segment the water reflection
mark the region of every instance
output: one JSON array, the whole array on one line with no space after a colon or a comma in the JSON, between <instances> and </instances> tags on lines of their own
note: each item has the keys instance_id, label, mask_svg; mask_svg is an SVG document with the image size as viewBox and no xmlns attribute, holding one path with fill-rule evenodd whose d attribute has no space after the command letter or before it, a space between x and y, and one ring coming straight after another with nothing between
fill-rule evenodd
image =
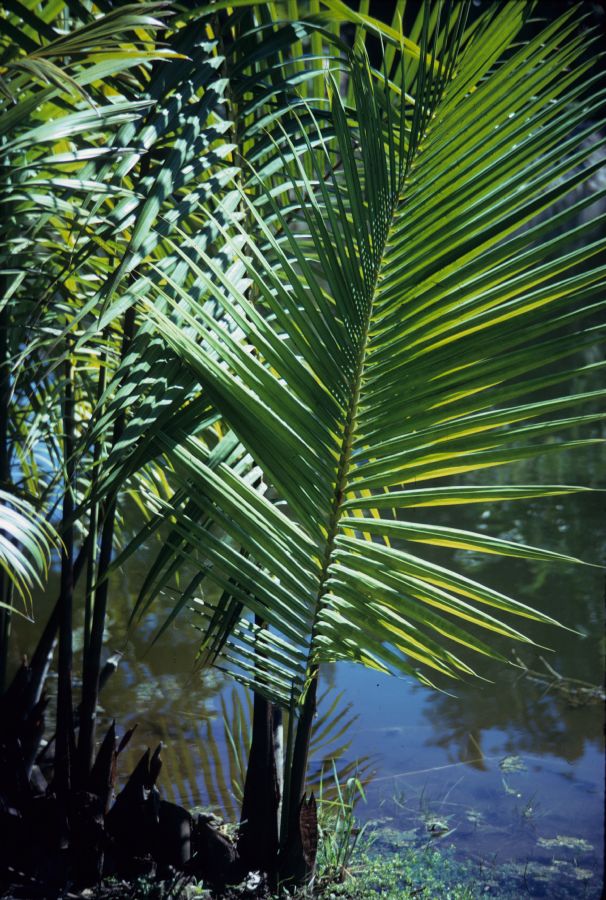
<instances>
[{"instance_id":1,"label":"water reflection","mask_svg":"<svg viewBox=\"0 0 606 900\"><path fill-rule=\"evenodd\" d=\"M491 683L462 682L455 687L456 701L437 693L426 697L425 712L435 728L431 741L447 751L450 759L473 758L469 746L470 740L481 747L483 732L497 729L507 734L506 751L556 755L569 762L582 758L588 743L601 748L603 740L602 698L596 696L597 703L575 704L575 698L554 688L548 666L567 679L578 679L600 688L603 684L603 570L589 566L531 564L516 560L503 561L490 556L453 553L455 566L505 592L515 591L520 600L541 608L579 634L555 628L548 630L525 622L525 630L538 644L547 644L550 650L521 647L516 651L524 665L538 674L534 675L488 663L479 672ZM523 516L514 503L502 503L488 515L470 507L461 512L464 528L490 528L490 533L568 553L593 562L604 558L606 535L602 494L549 499L526 504Z\"/></svg>"},{"instance_id":2,"label":"water reflection","mask_svg":"<svg viewBox=\"0 0 606 900\"><path fill-rule=\"evenodd\" d=\"M563 698L546 692L545 685L530 682L527 677L518 678L512 673L501 673L497 691L489 687L479 690L471 685L460 691L457 700L437 694L426 697L425 714L433 724L432 735L428 742L445 750L449 760L473 763L482 756L483 732L498 730L508 735L503 746L507 753L529 753L541 756L551 754L571 763L583 756L589 742L599 749L603 740L603 721L601 700L583 707L572 706Z\"/></svg>"},{"instance_id":3,"label":"water reflection","mask_svg":"<svg viewBox=\"0 0 606 900\"><path fill-rule=\"evenodd\" d=\"M135 689L133 697L139 712L127 718L138 722L137 737L124 753L123 769L127 772L136 761L144 745L162 743L163 772L160 783L168 798L189 808L202 807L231 822L238 821L243 794L247 760L250 745L252 714L252 699L249 691L216 684L213 695L211 684L207 684L208 696L214 699L215 709L196 716L175 695L164 709L152 702L142 716L141 694L155 694L157 688L151 683L145 683L145 690ZM334 794L334 772L342 785L354 774L367 783L371 761L366 755L352 757L350 753L352 729L359 717L353 713L351 702L345 701L343 693L326 690L320 695L311 746L308 789L318 795L321 791L329 800ZM167 700L166 679L162 678L161 696Z\"/></svg>"}]
</instances>

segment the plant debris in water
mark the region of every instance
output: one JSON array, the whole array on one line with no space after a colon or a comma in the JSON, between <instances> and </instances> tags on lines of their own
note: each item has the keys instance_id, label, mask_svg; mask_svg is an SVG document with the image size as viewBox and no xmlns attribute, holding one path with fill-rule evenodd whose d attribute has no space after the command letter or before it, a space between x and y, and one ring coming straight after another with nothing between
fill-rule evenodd
<instances>
[{"instance_id":1,"label":"plant debris in water","mask_svg":"<svg viewBox=\"0 0 606 900\"><path fill-rule=\"evenodd\" d=\"M586 853L591 852L594 848L590 843L583 839L570 836L564 836L558 835L554 838L549 839L545 838L539 838L537 843L541 847L548 849L557 849L564 848L572 850L578 853Z\"/></svg>"},{"instance_id":2,"label":"plant debris in water","mask_svg":"<svg viewBox=\"0 0 606 900\"><path fill-rule=\"evenodd\" d=\"M499 764L500 769L504 772L509 773L522 772L528 769L520 757L515 755L508 755L501 760Z\"/></svg>"},{"instance_id":3,"label":"plant debris in water","mask_svg":"<svg viewBox=\"0 0 606 900\"><path fill-rule=\"evenodd\" d=\"M569 706L580 707L597 703L603 703L606 699L606 693L602 687L581 680L563 676L558 672L541 656L539 658L545 668L545 672L530 669L516 653L512 650L512 657L517 665L523 670L523 676L529 680L546 686L547 690L564 700Z\"/></svg>"}]
</instances>

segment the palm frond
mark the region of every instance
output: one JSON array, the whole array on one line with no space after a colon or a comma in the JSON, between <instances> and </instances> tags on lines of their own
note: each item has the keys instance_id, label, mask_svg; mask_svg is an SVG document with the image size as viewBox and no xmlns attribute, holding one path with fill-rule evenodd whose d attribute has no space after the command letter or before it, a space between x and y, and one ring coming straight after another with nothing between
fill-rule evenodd
<instances>
[{"instance_id":1,"label":"palm frond","mask_svg":"<svg viewBox=\"0 0 606 900\"><path fill-rule=\"evenodd\" d=\"M431 481L583 443L575 432L604 417L592 408L604 390L533 399L541 387L569 383L584 368L576 363L580 324L601 309L605 267L594 261L603 242L583 243L597 222L577 223L575 205L558 213L557 229L542 215L597 171L591 125L563 140L603 103L584 82L586 48L567 16L522 46L513 43L524 18L522 3L495 20L485 14L464 32L450 22L442 32L424 16L418 53L400 56L400 83L415 86L414 104L375 78L364 58L352 57L350 75L356 113L344 106L336 83L331 88L332 131L324 138L319 130L283 139L290 155L281 192L257 174L255 199L237 188L248 224L208 219L223 238L226 258L238 261L238 283L216 255L198 249L185 234L174 248L238 331L230 332L170 277L156 278L144 305L149 320L197 379L284 505L260 496L225 465L211 471L204 451L193 439L167 451L185 491L189 487L206 524L183 507L169 509L179 531L198 547L208 578L223 590L220 599L199 601L210 657L285 707L321 661L350 657L380 669L422 676L423 669L451 675L473 671L448 643L499 657L468 625L518 640L527 640L506 620L507 613L553 623L551 617L408 551L419 543L570 562L567 556L485 535L402 520L397 512L420 498L416 484L427 480L430 502L468 502L470 486L435 488ZM565 487L513 485L507 496L548 496ZM226 613L230 598L269 627ZM475 497L487 500L503 496L489 486L474 485ZM295 151L301 138L310 149L312 172ZM572 358L567 371L549 369L549 362ZM594 325L591 340L604 331Z\"/></svg>"},{"instance_id":2,"label":"palm frond","mask_svg":"<svg viewBox=\"0 0 606 900\"><path fill-rule=\"evenodd\" d=\"M25 604L26 611L30 610L31 593L34 588L42 585L50 564L51 553L59 544L59 538L54 528L45 520L31 503L13 494L0 489L0 566L7 575Z\"/></svg>"}]
</instances>

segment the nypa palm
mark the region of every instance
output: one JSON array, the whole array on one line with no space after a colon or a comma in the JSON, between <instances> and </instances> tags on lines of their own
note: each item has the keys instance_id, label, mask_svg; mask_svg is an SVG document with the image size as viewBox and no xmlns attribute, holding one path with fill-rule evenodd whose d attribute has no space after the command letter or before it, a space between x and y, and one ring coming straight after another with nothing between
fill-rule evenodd
<instances>
[{"instance_id":1,"label":"nypa palm","mask_svg":"<svg viewBox=\"0 0 606 900\"><path fill-rule=\"evenodd\" d=\"M601 108L604 96L583 78L591 63L577 64L587 44L568 16L520 46L515 42L527 8L514 2L469 24L466 4L425 9L416 28L418 45L386 30L391 45L382 71L373 71L363 55L351 54L348 75L351 106L344 104L335 81L325 82L331 127L323 133L307 100L299 105L307 128L285 129L273 138L283 166L271 179L246 168L222 202L234 215L206 211L220 253L184 233L174 248L223 314L220 320L182 285L157 268L143 306L150 321L197 378L204 394L262 473L265 492L259 492L249 476L213 460L211 446L198 436L162 438L180 490L173 505L150 497L150 504L171 516L178 553L194 546L199 570L221 589L219 598L198 598L203 663L220 665L269 701L290 711L282 806L281 866L284 877L299 873L308 805L304 802L305 769L319 667L324 662L351 658L374 668L423 678L471 674L469 651L504 659L478 631L524 641L511 615L553 624L552 618L419 553L423 544L542 560L570 558L496 537L407 518L405 510L545 496L581 488L543 485L484 486L462 482L458 476L584 442L566 433L604 417L592 406L603 390L569 395L552 389L602 365L583 366L577 354L603 330L594 323L603 309L603 266L590 263L604 244L590 240L598 220L575 224L595 195L549 212L597 170L591 118ZM551 399L536 399L547 388Z\"/></svg>"}]
</instances>

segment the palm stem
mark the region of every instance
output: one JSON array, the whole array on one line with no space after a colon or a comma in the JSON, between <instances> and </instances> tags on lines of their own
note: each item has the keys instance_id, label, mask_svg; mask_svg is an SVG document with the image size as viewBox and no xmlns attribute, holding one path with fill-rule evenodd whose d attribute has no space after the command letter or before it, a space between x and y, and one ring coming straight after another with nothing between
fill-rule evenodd
<instances>
[{"instance_id":1,"label":"palm stem","mask_svg":"<svg viewBox=\"0 0 606 900\"><path fill-rule=\"evenodd\" d=\"M57 731L54 778L56 791L60 806L61 845L65 846L68 841L67 805L71 784L73 745L72 672L72 629L73 607L73 561L74 539L73 520L75 477L74 442L74 402L72 360L68 358L65 364L65 381L63 401L64 458L65 462L65 485L62 510L63 522L62 536L63 546L61 565L61 604L59 616L58 694L57 699Z\"/></svg>"},{"instance_id":2,"label":"palm stem","mask_svg":"<svg viewBox=\"0 0 606 900\"><path fill-rule=\"evenodd\" d=\"M90 633L85 661L83 665L83 680L80 725L78 749L80 762L80 769L83 776L90 771L94 754L96 727L96 715L101 667L101 657L106 616L109 582L107 576L112 554L117 500L117 495L114 491L108 501L103 523L97 571L97 586L95 590ZM126 357L134 334L135 320L134 307L129 307L124 316L122 351L122 361ZM121 437L125 426L125 413L122 411L117 414L114 425L112 442L115 447Z\"/></svg>"},{"instance_id":3,"label":"palm stem","mask_svg":"<svg viewBox=\"0 0 606 900\"><path fill-rule=\"evenodd\" d=\"M252 738L246 774L238 843L238 853L245 872L260 869L269 873L275 872L278 847L278 810L280 794L276 764L274 734L274 712L272 704L259 693L255 692L253 706Z\"/></svg>"},{"instance_id":4,"label":"palm stem","mask_svg":"<svg viewBox=\"0 0 606 900\"><path fill-rule=\"evenodd\" d=\"M8 337L9 319L8 306L5 304L0 311L0 486L4 488L8 486L10 479L10 463L8 425L8 418L10 391L8 347ZM4 571L0 568L0 602L8 605L0 607L0 694L4 690L6 675L11 612L9 608L11 595L10 588L11 581L6 578ZM0 301L3 297L6 279L4 275L0 279Z\"/></svg>"},{"instance_id":5,"label":"palm stem","mask_svg":"<svg viewBox=\"0 0 606 900\"><path fill-rule=\"evenodd\" d=\"M286 807L285 811L286 833L282 836L281 849L280 876L283 881L294 879L298 882L304 881L311 875L303 857L300 834L300 813L305 791L305 784L313 724L317 701L317 689L319 672L316 668L306 693L300 716L297 722L288 789L288 795L284 800Z\"/></svg>"},{"instance_id":6,"label":"palm stem","mask_svg":"<svg viewBox=\"0 0 606 900\"><path fill-rule=\"evenodd\" d=\"M30 710L40 699L48 670L50 665L58 631L63 607L63 595L60 588L59 595L36 646L30 662L30 675L24 710ZM75 589L83 569L86 558L88 554L90 536L87 536L75 559L72 570L73 577L72 582Z\"/></svg>"},{"instance_id":7,"label":"palm stem","mask_svg":"<svg viewBox=\"0 0 606 900\"><path fill-rule=\"evenodd\" d=\"M89 551L87 569L85 593L85 612L83 642L83 668L82 677L84 683L85 675L84 669L87 664L93 608L93 590L95 569L97 561L97 555L98 533L100 517L100 506L97 500L93 499L89 516ZM91 493L94 499L97 493L98 471L102 442L100 438L94 443L91 467ZM97 407L98 409L106 387L106 371L107 353L104 353L100 361L100 367L97 388Z\"/></svg>"}]
</instances>

